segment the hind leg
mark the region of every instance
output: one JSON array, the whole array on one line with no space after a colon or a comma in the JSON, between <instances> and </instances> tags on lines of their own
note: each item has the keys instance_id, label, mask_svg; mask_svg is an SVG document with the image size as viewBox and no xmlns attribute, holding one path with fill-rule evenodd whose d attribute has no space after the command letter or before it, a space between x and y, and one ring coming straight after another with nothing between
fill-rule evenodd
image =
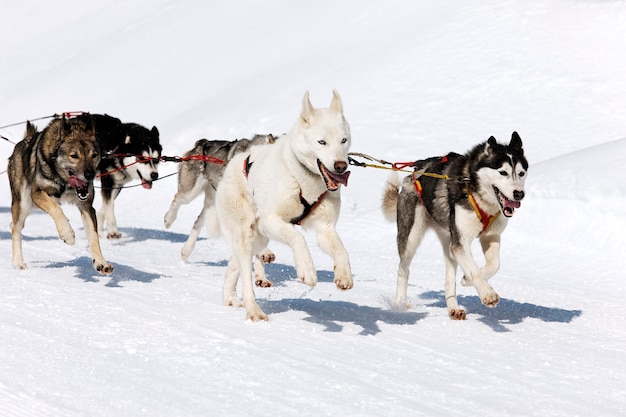
<instances>
[{"instance_id":1,"label":"hind leg","mask_svg":"<svg viewBox=\"0 0 626 417\"><path fill-rule=\"evenodd\" d=\"M97 215L97 219L99 231L103 231L106 224L107 236L108 239L118 239L122 236L118 229L114 211L114 201L122 190L119 188L114 188L114 181L106 176L101 178L102 191L101 189L102 205Z\"/></svg>"},{"instance_id":2,"label":"hind leg","mask_svg":"<svg viewBox=\"0 0 626 417\"><path fill-rule=\"evenodd\" d=\"M169 209L164 216L164 224L166 229L169 229L175 220L176 220L178 211L181 206L188 204L192 201L203 191L205 191L205 200L206 198L207 181L203 179L199 179L193 183L193 186L187 185L187 179L191 174L181 166L179 173L178 189L172 201Z\"/></svg>"},{"instance_id":3,"label":"hind leg","mask_svg":"<svg viewBox=\"0 0 626 417\"><path fill-rule=\"evenodd\" d=\"M225 236L229 242L233 252L233 256L230 260L225 279L223 290L224 301L228 304L228 300L232 298L235 290L238 275L242 280L242 293L243 305L246 310L247 318L253 321L267 320L267 316L260 308L256 302L253 285L252 266L252 260L255 253L255 242L257 238L256 221L256 212L252 202L245 189L245 184L234 179L229 183L224 183L218 188L217 203L219 217ZM231 267L230 262L236 262Z\"/></svg>"},{"instance_id":4,"label":"hind leg","mask_svg":"<svg viewBox=\"0 0 626 417\"><path fill-rule=\"evenodd\" d=\"M26 269L28 265L24 262L22 247L22 232L26 219L32 210L32 206L30 203L30 199L28 202L20 201L14 199L11 206L12 216L11 230L12 234L12 259L14 268L19 269Z\"/></svg>"},{"instance_id":5,"label":"hind leg","mask_svg":"<svg viewBox=\"0 0 626 417\"><path fill-rule=\"evenodd\" d=\"M268 280L265 274L264 265L266 263L272 263L275 259L275 255L266 247L269 242L267 238L260 237L259 240L258 245L263 248L253 259L254 264L255 284L256 286L265 288L272 287L272 282Z\"/></svg>"},{"instance_id":6,"label":"hind leg","mask_svg":"<svg viewBox=\"0 0 626 417\"><path fill-rule=\"evenodd\" d=\"M181 251L181 256L184 261L187 261L194 249L199 235L206 222L210 207L214 205L215 197L215 193L212 188L205 190L205 194L204 203L201 211L197 218Z\"/></svg>"},{"instance_id":7,"label":"hind leg","mask_svg":"<svg viewBox=\"0 0 626 417\"><path fill-rule=\"evenodd\" d=\"M397 237L397 246L400 259L397 276L397 284L394 302L394 307L398 309L409 309L411 306L407 299L408 281L410 270L410 265L426 231L426 222L425 218L426 214L424 207L420 205L408 205L401 207L406 207L408 211L401 210L399 204L398 208L397 225L398 230Z\"/></svg>"}]
</instances>

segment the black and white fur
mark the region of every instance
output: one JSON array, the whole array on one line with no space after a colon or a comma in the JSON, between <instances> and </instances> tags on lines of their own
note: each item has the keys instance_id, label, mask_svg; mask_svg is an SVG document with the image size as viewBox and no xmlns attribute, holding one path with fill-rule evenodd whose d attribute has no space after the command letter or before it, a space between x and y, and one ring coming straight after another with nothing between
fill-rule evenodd
<instances>
[{"instance_id":1,"label":"black and white fur","mask_svg":"<svg viewBox=\"0 0 626 417\"><path fill-rule=\"evenodd\" d=\"M150 130L136 123L122 123L120 119L104 114L92 114L78 117L91 117L95 125L96 131L96 137L102 150L102 158L98 166L98 177L101 183L101 189L102 205L97 214L99 231L103 230L106 223L107 239L117 239L122 236L118 229L114 209L114 201L120 193L124 185L134 180L140 180L143 188L148 189L152 188L152 182L158 178L158 165L162 151L158 129L154 125Z\"/></svg>"},{"instance_id":2,"label":"black and white fur","mask_svg":"<svg viewBox=\"0 0 626 417\"><path fill-rule=\"evenodd\" d=\"M524 188L528 166L520 136L515 131L508 145L499 144L493 136L463 155L451 153L443 157L435 157L415 162L415 173L404 178L400 185L396 172L392 174L385 189L382 206L386 219L397 222L397 245L400 258L395 299L395 307L408 309L407 290L410 264L427 229L434 229L443 247L445 263L445 297L449 316L453 319L462 320L466 317L465 311L459 307L456 295L456 270L459 265L464 273L462 284L475 287L482 303L490 307L496 307L500 297L487 282L499 269L500 237L511 217L525 195ZM479 239L485 258L485 265L480 268L470 253L473 239ZM416 178L422 186L422 196L417 192ZM428 174L445 175L447 179L430 176ZM471 196L475 201L478 210L472 206ZM482 219L479 210L483 212Z\"/></svg>"}]
</instances>

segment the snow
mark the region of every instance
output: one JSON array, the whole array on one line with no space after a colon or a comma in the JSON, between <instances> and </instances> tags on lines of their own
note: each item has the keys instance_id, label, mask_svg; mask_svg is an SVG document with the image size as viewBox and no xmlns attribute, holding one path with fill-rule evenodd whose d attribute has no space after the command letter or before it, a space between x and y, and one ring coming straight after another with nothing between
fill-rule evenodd
<instances>
[{"instance_id":1,"label":"snow","mask_svg":"<svg viewBox=\"0 0 626 417\"><path fill-rule=\"evenodd\" d=\"M116 267L110 278L92 270L78 210L63 206L78 235L75 247L60 242L51 219L39 210L26 220L24 247L29 269L17 272L11 266L10 193L6 173L0 175L0 416L207 416L271 415L554 416L623 415L626 410L623 297L626 244L626 167L621 163L626 151L626 3L614 1L482 0L460 4L449 0L288 2L284 0L217 2L119 2L100 0L88 2L0 2L0 126L66 111L106 112L125 120L159 128L165 155L180 155L199 138L232 139L268 132L283 133L295 122L305 89L316 107L329 105L332 87L340 92L353 137L353 150L391 161L405 161L468 149L492 135L505 142L514 130L520 132L530 164L526 198L503 236L502 266L492 283L502 300L494 310L481 305L473 288L459 287L459 302L469 311L466 322L448 319L443 296L443 261L437 238L428 234L413 262L409 285L410 311L392 310L397 262L394 225L385 221L379 207L387 171L354 167L349 186L342 190L343 205L338 228L350 256L356 287L343 293L332 283L332 262L307 234L320 282L312 289L296 281L290 249L271 242L278 261L266 269L275 287L256 290L258 302L271 319L260 324L245 320L245 311L221 305L221 290L229 249L224 240L203 235L187 264L179 252L200 209L201 199L183 208L171 230L164 230L163 217L177 188L174 176L157 182L152 190L126 189L115 202L122 240L101 240L103 253ZM16 143L23 136L24 124L0 129L0 134ZM0 138L1 173L14 145ZM176 172L175 164L163 164L160 175Z\"/></svg>"}]
</instances>

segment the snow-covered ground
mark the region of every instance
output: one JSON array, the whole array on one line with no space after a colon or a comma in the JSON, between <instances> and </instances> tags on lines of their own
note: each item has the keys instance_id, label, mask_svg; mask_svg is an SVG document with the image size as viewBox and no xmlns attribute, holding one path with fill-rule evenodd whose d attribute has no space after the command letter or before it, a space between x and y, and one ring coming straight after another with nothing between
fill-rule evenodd
<instances>
[{"instance_id":1,"label":"snow-covered ground","mask_svg":"<svg viewBox=\"0 0 626 417\"><path fill-rule=\"evenodd\" d=\"M469 313L465 322L448 319L443 298L443 262L435 235L428 235L413 262L409 293L413 308L402 313L391 308L397 264L394 225L383 220L379 206L387 171L354 167L337 226L351 257L355 288L341 293L332 283L332 262L307 234L320 283L312 289L294 279L293 257L286 246L272 242L278 261L266 269L275 287L256 290L258 302L270 316L269 322L246 322L244 311L221 305L221 288L229 249L222 239L202 237L188 263L181 262L180 249L200 208L200 199L183 209L172 229L164 230L163 217L176 190L175 176L159 181L150 192L141 188L126 189L116 201L121 241L102 240L103 254L117 269L107 278L92 270L78 210L64 206L77 233L77 245L68 247L59 240L50 217L38 211L26 220L24 253L30 269L16 272L11 266L10 195L7 174L0 174L0 411L1 416L364 416L612 416L626 413L624 313L626 233L626 138L626 2L589 0L357 1L290 2L285 0L216 2L0 1L0 126L66 111L106 112L125 120L159 128L165 155L180 155L199 138L232 139L268 132L285 133L297 119L303 92L309 89L314 106L328 106L332 87L340 91L353 136L353 150L391 161L407 161L469 148L492 135L507 142L513 129L521 134L530 163L526 197L503 236L501 271L491 282L502 298L496 309L483 308L472 288L459 287L459 300ZM21 140L24 124L0 130L11 141ZM14 145L0 139L0 173ZM175 164L165 163L160 174L176 172Z\"/></svg>"}]
</instances>

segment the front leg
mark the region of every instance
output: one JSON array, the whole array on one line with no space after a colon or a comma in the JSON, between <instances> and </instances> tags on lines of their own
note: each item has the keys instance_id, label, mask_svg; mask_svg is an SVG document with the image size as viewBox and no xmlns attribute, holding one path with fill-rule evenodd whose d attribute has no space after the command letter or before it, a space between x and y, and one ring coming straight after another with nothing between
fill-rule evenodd
<instances>
[{"instance_id":1,"label":"front leg","mask_svg":"<svg viewBox=\"0 0 626 417\"><path fill-rule=\"evenodd\" d=\"M451 244L451 254L461 267L465 275L465 281L469 280L476 289L480 299L483 304L490 307L495 307L499 301L499 297L498 295L483 276L480 269L471 255L470 242L463 242L456 244Z\"/></svg>"},{"instance_id":2,"label":"front leg","mask_svg":"<svg viewBox=\"0 0 626 417\"><path fill-rule=\"evenodd\" d=\"M78 206L89 243L93 266L95 270L102 274L107 275L112 274L114 267L110 263L106 262L101 252L97 227L97 223L96 212L89 202L81 202Z\"/></svg>"},{"instance_id":3,"label":"front leg","mask_svg":"<svg viewBox=\"0 0 626 417\"><path fill-rule=\"evenodd\" d=\"M286 222L277 216L268 217L259 219L259 226L262 234L267 236L271 239L277 240L288 245L293 250L296 271L298 278L304 283L312 287L317 284L317 273L310 253L304 237L295 227L293 224Z\"/></svg>"},{"instance_id":4,"label":"front leg","mask_svg":"<svg viewBox=\"0 0 626 417\"><path fill-rule=\"evenodd\" d=\"M319 246L322 250L333 258L334 264L334 282L339 289L346 290L350 289L354 286L348 254L342 242L333 225L323 225L317 228L317 241Z\"/></svg>"},{"instance_id":5,"label":"front leg","mask_svg":"<svg viewBox=\"0 0 626 417\"><path fill-rule=\"evenodd\" d=\"M59 237L67 244L72 245L75 243L75 234L67 218L64 214L59 204L55 201L45 192L40 190L38 191L33 191L31 195L33 203L51 216L57 229Z\"/></svg>"},{"instance_id":6,"label":"front leg","mask_svg":"<svg viewBox=\"0 0 626 417\"><path fill-rule=\"evenodd\" d=\"M449 317L454 320L465 320L466 316L465 310L460 308L456 294L456 273L458 265L450 251L450 240L448 236L441 231L438 235L443 249L445 265L445 275L444 294Z\"/></svg>"},{"instance_id":7,"label":"front leg","mask_svg":"<svg viewBox=\"0 0 626 417\"><path fill-rule=\"evenodd\" d=\"M108 239L119 239L123 235L119 232L114 211L114 201L122 190L119 188L113 188L114 186L112 179L103 177L101 194L102 200L102 205L98 213L97 220L100 229L104 229L106 224L107 236Z\"/></svg>"}]
</instances>

